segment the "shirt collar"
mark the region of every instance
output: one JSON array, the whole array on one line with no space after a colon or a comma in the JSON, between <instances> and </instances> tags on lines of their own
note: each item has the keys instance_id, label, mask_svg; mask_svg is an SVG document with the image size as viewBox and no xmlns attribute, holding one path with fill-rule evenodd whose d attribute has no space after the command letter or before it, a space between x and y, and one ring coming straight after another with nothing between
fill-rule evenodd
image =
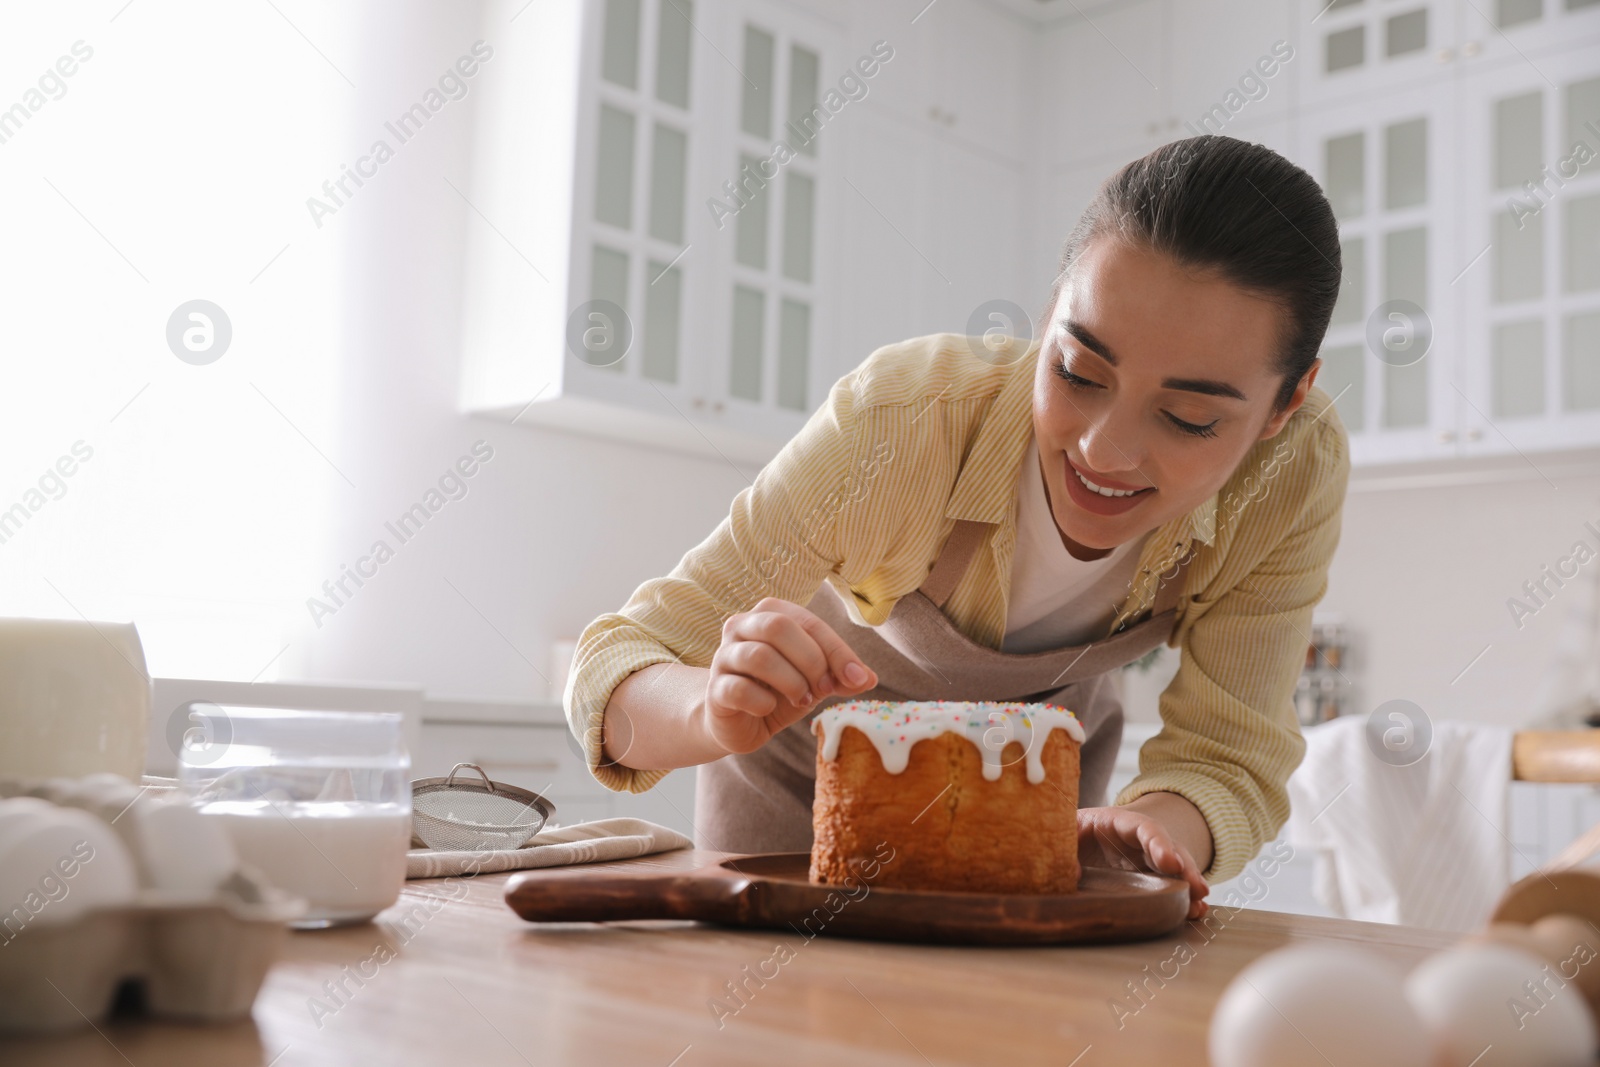
<instances>
[{"instance_id":1,"label":"shirt collar","mask_svg":"<svg viewBox=\"0 0 1600 1067\"><path fill-rule=\"evenodd\" d=\"M982 423L956 483L945 513L946 517L999 524L1007 519L1016 491L1018 474L1033 432L1033 387L1041 342L1035 339L1022 356L1013 362L987 416ZM1188 535L1208 545L1214 541L1218 497L1215 493L1184 518L1179 530L1186 526ZM1010 479L985 475L991 471L1010 472Z\"/></svg>"},{"instance_id":2,"label":"shirt collar","mask_svg":"<svg viewBox=\"0 0 1600 1067\"><path fill-rule=\"evenodd\" d=\"M1006 521L1015 496L1020 466L1033 430L1032 415L1033 382L1039 343L1035 340L1023 355L1010 364L1002 385L979 429L959 475L945 512L946 517L998 524ZM995 472L1008 472L1009 478L996 477ZM963 347L961 358L970 358Z\"/></svg>"}]
</instances>

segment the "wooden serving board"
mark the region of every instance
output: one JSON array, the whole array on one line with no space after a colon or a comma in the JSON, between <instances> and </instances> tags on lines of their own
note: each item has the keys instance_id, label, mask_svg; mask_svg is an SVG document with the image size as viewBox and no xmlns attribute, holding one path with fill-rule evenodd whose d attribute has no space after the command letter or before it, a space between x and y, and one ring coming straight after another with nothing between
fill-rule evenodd
<instances>
[{"instance_id":1,"label":"wooden serving board","mask_svg":"<svg viewBox=\"0 0 1600 1067\"><path fill-rule=\"evenodd\" d=\"M1049 895L919 891L876 887L865 881L848 894L843 887L809 883L809 853L775 853L731 857L710 865L684 870L564 867L528 871L514 877L507 885L505 901L521 917L532 922L597 922L654 919L697 920L736 926L790 929L808 938L818 934L912 942L1017 945L1118 942L1154 938L1178 928L1187 914L1190 890L1182 880L1138 872L1087 867L1076 894Z\"/></svg>"}]
</instances>

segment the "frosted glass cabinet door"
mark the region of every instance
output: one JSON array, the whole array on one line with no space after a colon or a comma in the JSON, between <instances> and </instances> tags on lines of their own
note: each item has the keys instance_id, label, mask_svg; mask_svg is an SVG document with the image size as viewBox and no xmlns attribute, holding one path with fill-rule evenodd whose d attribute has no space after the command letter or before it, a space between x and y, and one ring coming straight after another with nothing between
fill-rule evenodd
<instances>
[{"instance_id":1,"label":"frosted glass cabinet door","mask_svg":"<svg viewBox=\"0 0 1600 1067\"><path fill-rule=\"evenodd\" d=\"M706 386L692 417L741 431L778 438L797 431L833 384L817 373L839 295L827 288L829 218L836 193L832 169L842 163L843 133L837 126L861 117L847 112L855 103L827 108L825 97L834 90L844 67L834 29L787 5L753 0L702 0L716 5L717 18L700 26L732 62L718 64L715 94L724 102L711 132L711 154L733 187L724 186L719 197L731 210L731 217L710 234L700 261L707 266L713 292L704 321Z\"/></svg>"},{"instance_id":2,"label":"frosted glass cabinet door","mask_svg":"<svg viewBox=\"0 0 1600 1067\"><path fill-rule=\"evenodd\" d=\"M677 420L702 388L705 365L696 355L705 348L687 335L703 317L694 310L707 297L707 270L688 252L710 226L697 198L707 183L704 157L706 92L704 46L690 25L705 0L595 0L585 24L587 55L578 123L578 163L575 183L571 310L562 378L549 392L579 395Z\"/></svg>"},{"instance_id":3,"label":"frosted glass cabinet door","mask_svg":"<svg viewBox=\"0 0 1600 1067\"><path fill-rule=\"evenodd\" d=\"M1296 21L1299 32L1293 64L1303 103L1312 106L1435 83L1458 57L1458 42L1462 27L1479 18L1457 0L1331 0L1299 0ZM1495 0L1478 0L1491 5Z\"/></svg>"},{"instance_id":4,"label":"frosted glass cabinet door","mask_svg":"<svg viewBox=\"0 0 1600 1067\"><path fill-rule=\"evenodd\" d=\"M1476 7L1476 13L1470 8L1463 12L1460 54L1472 65L1494 66L1501 61L1526 63L1530 57L1542 67L1544 54L1586 44L1592 49L1600 45L1600 3L1593 0L1470 0Z\"/></svg>"},{"instance_id":5,"label":"frosted glass cabinet door","mask_svg":"<svg viewBox=\"0 0 1600 1067\"><path fill-rule=\"evenodd\" d=\"M1463 389L1470 404L1463 409L1462 442L1467 454L1487 454L1600 444L1600 260L1600 46L1539 57L1538 69L1521 61L1479 71L1461 81L1459 107L1462 149L1460 211L1464 271L1454 287L1461 290Z\"/></svg>"},{"instance_id":6,"label":"frosted glass cabinet door","mask_svg":"<svg viewBox=\"0 0 1600 1067\"><path fill-rule=\"evenodd\" d=\"M1319 108L1303 116L1295 149L1299 162L1322 184L1340 224L1343 282L1324 344L1319 385L1333 396L1350 436L1354 463L1451 456L1457 452L1457 396L1453 387L1458 307L1450 279L1456 274L1457 240L1448 222L1454 203L1453 102L1448 90L1421 89Z\"/></svg>"}]
</instances>

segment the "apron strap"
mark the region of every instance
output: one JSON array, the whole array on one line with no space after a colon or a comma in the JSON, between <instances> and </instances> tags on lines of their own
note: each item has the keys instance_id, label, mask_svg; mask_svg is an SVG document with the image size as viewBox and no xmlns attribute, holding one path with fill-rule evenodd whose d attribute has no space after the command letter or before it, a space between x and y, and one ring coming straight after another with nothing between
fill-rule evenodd
<instances>
[{"instance_id":1,"label":"apron strap","mask_svg":"<svg viewBox=\"0 0 1600 1067\"><path fill-rule=\"evenodd\" d=\"M991 524L972 520L958 519L942 548L920 590L935 605L941 607L952 592L971 561Z\"/></svg>"}]
</instances>

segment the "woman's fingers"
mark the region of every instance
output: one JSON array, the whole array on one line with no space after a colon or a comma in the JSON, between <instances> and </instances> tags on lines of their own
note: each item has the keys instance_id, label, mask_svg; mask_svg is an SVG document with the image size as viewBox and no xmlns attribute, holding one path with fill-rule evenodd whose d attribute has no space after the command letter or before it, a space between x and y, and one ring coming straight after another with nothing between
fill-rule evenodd
<instances>
[{"instance_id":1,"label":"woman's fingers","mask_svg":"<svg viewBox=\"0 0 1600 1067\"><path fill-rule=\"evenodd\" d=\"M831 695L857 692L876 684L876 676L825 622L801 606L769 596L758 603L753 610L732 615L724 623L721 643L712 660L706 700L715 738L731 751L751 751L774 734L798 721L820 700Z\"/></svg>"},{"instance_id":2,"label":"woman's fingers","mask_svg":"<svg viewBox=\"0 0 1600 1067\"><path fill-rule=\"evenodd\" d=\"M765 598L751 611L734 615L724 624L723 641L724 648L742 641L770 647L798 677L801 683L798 690L786 693L792 704L805 704L804 697L809 691L814 699L827 669L827 662L818 643L801 625L791 611L805 612L800 607L772 598ZM768 680L759 673L753 676ZM777 683L781 678L775 677L772 682Z\"/></svg>"},{"instance_id":3,"label":"woman's fingers","mask_svg":"<svg viewBox=\"0 0 1600 1067\"><path fill-rule=\"evenodd\" d=\"M759 717L770 715L777 708L778 698L771 690L750 678L738 674L723 673L713 676L708 688L714 706L713 710L720 713L732 712Z\"/></svg>"},{"instance_id":4,"label":"woman's fingers","mask_svg":"<svg viewBox=\"0 0 1600 1067\"><path fill-rule=\"evenodd\" d=\"M1209 907L1204 899L1210 890L1192 856L1184 846L1175 840L1161 823L1150 815L1118 807L1082 809L1079 824L1080 861L1086 865L1142 869L1184 879L1190 891L1189 919L1197 919L1207 914Z\"/></svg>"},{"instance_id":5,"label":"woman's fingers","mask_svg":"<svg viewBox=\"0 0 1600 1067\"><path fill-rule=\"evenodd\" d=\"M810 682L785 655L772 645L756 640L740 640L723 647L718 654L726 670L761 683L796 707L808 706L815 701Z\"/></svg>"},{"instance_id":6,"label":"woman's fingers","mask_svg":"<svg viewBox=\"0 0 1600 1067\"><path fill-rule=\"evenodd\" d=\"M805 706L832 694L857 692L876 684L876 676L827 623L803 607L784 600L768 597L759 602L752 611L731 617L724 629L724 644L731 640L745 640L769 645L803 677L806 689L792 694L775 684L774 688L789 695L792 703ZM757 674L762 681L776 682L780 679ZM810 700L803 699L809 692Z\"/></svg>"},{"instance_id":7,"label":"woman's fingers","mask_svg":"<svg viewBox=\"0 0 1600 1067\"><path fill-rule=\"evenodd\" d=\"M804 633L811 638L823 659L825 669L834 690L841 693L859 692L877 684L876 675L829 625L809 610L794 604L774 598L767 598L761 604L770 604L770 608L793 618ZM820 686L825 679L808 673L814 684Z\"/></svg>"},{"instance_id":8,"label":"woman's fingers","mask_svg":"<svg viewBox=\"0 0 1600 1067\"><path fill-rule=\"evenodd\" d=\"M1139 842L1151 868L1161 873L1181 877L1190 887L1189 919L1198 918L1207 912L1208 906L1204 900L1209 888L1192 857L1184 846L1174 841L1163 826L1153 818L1142 818L1136 831Z\"/></svg>"}]
</instances>

